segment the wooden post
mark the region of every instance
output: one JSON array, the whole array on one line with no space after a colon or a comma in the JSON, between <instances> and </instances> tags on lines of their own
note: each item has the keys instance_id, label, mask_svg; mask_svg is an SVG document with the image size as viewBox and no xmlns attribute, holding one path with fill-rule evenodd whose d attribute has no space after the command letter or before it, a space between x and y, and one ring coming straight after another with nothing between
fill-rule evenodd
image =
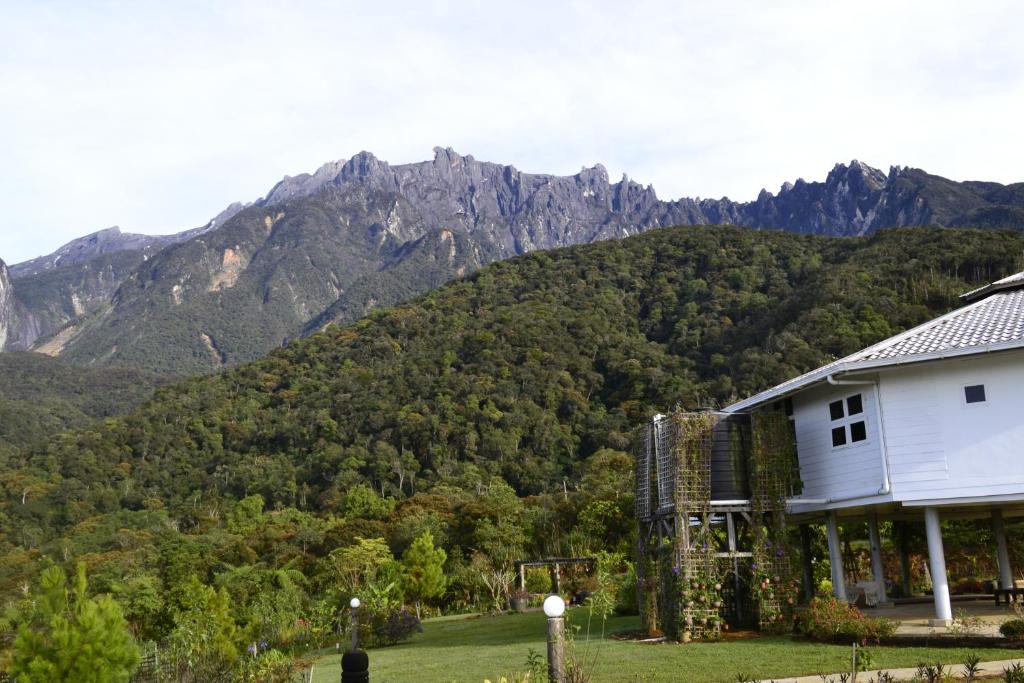
<instances>
[{"instance_id":1,"label":"wooden post","mask_svg":"<svg viewBox=\"0 0 1024 683\"><path fill-rule=\"evenodd\" d=\"M1012 568L1010 562L1006 532L1001 509L992 509L992 525L997 545L997 554L999 573L999 580L1000 588L1007 589L1012 589L1014 586Z\"/></svg>"},{"instance_id":2,"label":"wooden post","mask_svg":"<svg viewBox=\"0 0 1024 683\"><path fill-rule=\"evenodd\" d=\"M936 614L935 619L930 621L930 626L948 626L952 621L952 613L949 592L948 579L944 557L940 518L937 508L927 506L924 510L929 559L933 586L933 594Z\"/></svg>"},{"instance_id":3,"label":"wooden post","mask_svg":"<svg viewBox=\"0 0 1024 683\"><path fill-rule=\"evenodd\" d=\"M548 621L547 630L548 676L550 683L566 683L564 618L565 602L556 594L544 599L543 609Z\"/></svg>"},{"instance_id":4,"label":"wooden post","mask_svg":"<svg viewBox=\"0 0 1024 683\"><path fill-rule=\"evenodd\" d=\"M813 575L813 569L811 552L811 535L809 525L805 524L801 524L799 528L800 533L803 599L808 602L814 597L815 589Z\"/></svg>"},{"instance_id":5,"label":"wooden post","mask_svg":"<svg viewBox=\"0 0 1024 683\"><path fill-rule=\"evenodd\" d=\"M553 584L554 594L561 595L560 565L556 562L554 565L554 577Z\"/></svg>"},{"instance_id":6,"label":"wooden post","mask_svg":"<svg viewBox=\"0 0 1024 683\"><path fill-rule=\"evenodd\" d=\"M834 510L829 510L827 517L827 534L834 596L840 600L847 600L843 567L842 547L840 540L837 517Z\"/></svg>"},{"instance_id":7,"label":"wooden post","mask_svg":"<svg viewBox=\"0 0 1024 683\"><path fill-rule=\"evenodd\" d=\"M877 513L872 509L868 516L868 524L871 553L872 570L873 580L879 585L879 602L884 603L888 602L885 582L884 567L881 543L878 525Z\"/></svg>"},{"instance_id":8,"label":"wooden post","mask_svg":"<svg viewBox=\"0 0 1024 683\"><path fill-rule=\"evenodd\" d=\"M548 672L551 683L564 683L565 677L564 617L548 617L547 639L548 655Z\"/></svg>"},{"instance_id":9,"label":"wooden post","mask_svg":"<svg viewBox=\"0 0 1024 683\"><path fill-rule=\"evenodd\" d=\"M519 591L525 591L525 571L524 566L521 562L518 565Z\"/></svg>"}]
</instances>

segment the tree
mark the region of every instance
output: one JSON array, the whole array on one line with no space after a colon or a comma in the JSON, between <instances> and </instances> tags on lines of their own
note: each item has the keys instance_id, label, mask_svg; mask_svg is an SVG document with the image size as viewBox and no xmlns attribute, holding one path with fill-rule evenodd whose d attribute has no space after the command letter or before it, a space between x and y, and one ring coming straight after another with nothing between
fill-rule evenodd
<instances>
[{"instance_id":1,"label":"tree","mask_svg":"<svg viewBox=\"0 0 1024 683\"><path fill-rule=\"evenodd\" d=\"M420 618L422 601L442 596L448 584L444 571L444 564L447 558L445 551L434 546L432 534L427 530L415 540L402 556L403 578L406 595L415 601L417 618Z\"/></svg>"},{"instance_id":2,"label":"tree","mask_svg":"<svg viewBox=\"0 0 1024 683\"><path fill-rule=\"evenodd\" d=\"M59 567L51 567L41 574L40 593L34 601L14 642L11 675L21 683L48 683L54 681L78 681L84 683L112 683L127 682L140 661L139 651L118 604L108 595L88 598L84 564L79 563L73 587L68 588L65 573Z\"/></svg>"},{"instance_id":3,"label":"tree","mask_svg":"<svg viewBox=\"0 0 1024 683\"><path fill-rule=\"evenodd\" d=\"M175 628L171 635L171 645L179 679L184 683L229 679L238 658L238 627L230 612L228 592L223 588L217 590L203 584L193 576L188 581L184 606L175 616Z\"/></svg>"},{"instance_id":4,"label":"tree","mask_svg":"<svg viewBox=\"0 0 1024 683\"><path fill-rule=\"evenodd\" d=\"M353 592L357 591L373 580L380 569L394 560L391 552L385 541L381 538L367 539L357 537L354 545L337 549L330 553L328 560L329 565L341 580L342 588Z\"/></svg>"}]
</instances>

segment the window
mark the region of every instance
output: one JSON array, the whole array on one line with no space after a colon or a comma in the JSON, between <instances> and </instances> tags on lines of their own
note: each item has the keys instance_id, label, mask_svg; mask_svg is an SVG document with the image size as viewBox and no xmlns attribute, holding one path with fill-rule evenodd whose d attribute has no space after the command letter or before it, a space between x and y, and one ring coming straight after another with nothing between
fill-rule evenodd
<instances>
[{"instance_id":1,"label":"window","mask_svg":"<svg viewBox=\"0 0 1024 683\"><path fill-rule=\"evenodd\" d=\"M864 411L862 394L857 394L848 397L844 400L837 400L829 404L829 411L832 424L831 431L832 447L837 448L852 443L867 441L867 431L866 422L863 416Z\"/></svg>"},{"instance_id":2,"label":"window","mask_svg":"<svg viewBox=\"0 0 1024 683\"><path fill-rule=\"evenodd\" d=\"M866 425L864 421L859 421L850 424L850 435L852 443L866 440L867 437L866 432Z\"/></svg>"},{"instance_id":3,"label":"window","mask_svg":"<svg viewBox=\"0 0 1024 683\"><path fill-rule=\"evenodd\" d=\"M863 410L862 398L860 394L857 394L846 399L848 409L847 414L852 416L853 415L861 414Z\"/></svg>"},{"instance_id":4,"label":"window","mask_svg":"<svg viewBox=\"0 0 1024 683\"><path fill-rule=\"evenodd\" d=\"M978 403L982 403L986 402L986 398L985 385L980 385L964 386L965 400L967 404Z\"/></svg>"}]
</instances>

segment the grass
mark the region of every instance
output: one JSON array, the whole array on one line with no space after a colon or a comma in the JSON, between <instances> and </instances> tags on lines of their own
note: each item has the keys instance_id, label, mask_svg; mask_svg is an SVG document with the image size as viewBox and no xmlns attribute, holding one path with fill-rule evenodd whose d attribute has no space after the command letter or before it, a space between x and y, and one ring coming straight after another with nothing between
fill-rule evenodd
<instances>
[{"instance_id":1,"label":"grass","mask_svg":"<svg viewBox=\"0 0 1024 683\"><path fill-rule=\"evenodd\" d=\"M573 622L583 624L584 633L577 634L577 649L593 660L594 683L631 683L652 681L660 683L734 683L740 673L766 680L777 677L837 672L849 667L849 647L806 642L778 635L713 643L675 644L645 644L633 641L599 640L600 624L595 622L589 647L584 643L587 610L573 610ZM502 675L525 671L527 656L532 649L546 656L545 617L541 612L492 616L446 618L425 621L423 632L402 645L369 651L371 679L377 683L481 683L486 679L496 682ZM970 651L976 653L983 661L1007 659L1018 654L1013 650L903 647L871 647L872 668L912 667L922 662L962 663ZM314 670L313 683L334 683L340 679L339 655L323 653ZM608 632L638 628L637 617L612 617L605 628Z\"/></svg>"}]
</instances>

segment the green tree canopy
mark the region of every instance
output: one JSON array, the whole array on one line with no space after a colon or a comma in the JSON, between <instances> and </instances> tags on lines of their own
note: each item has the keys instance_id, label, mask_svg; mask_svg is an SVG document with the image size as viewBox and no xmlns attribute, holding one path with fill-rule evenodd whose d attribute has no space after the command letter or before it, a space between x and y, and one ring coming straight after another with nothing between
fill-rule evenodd
<instances>
[{"instance_id":1,"label":"green tree canopy","mask_svg":"<svg viewBox=\"0 0 1024 683\"><path fill-rule=\"evenodd\" d=\"M38 593L31 602L32 606L17 634L10 673L21 683L52 683L56 681L74 681L84 683L113 683L126 682L140 661L139 651L118 604L108 595L90 598L87 593L87 584L84 564L78 564L74 585L69 587L64 573L59 567L51 567L43 572Z\"/></svg>"},{"instance_id":2,"label":"green tree canopy","mask_svg":"<svg viewBox=\"0 0 1024 683\"><path fill-rule=\"evenodd\" d=\"M428 530L417 538L405 552L402 559L403 571L403 580L406 596L415 601L418 618L420 615L422 602L439 597L443 594L447 585L443 567L448 556L443 549L435 547L432 535Z\"/></svg>"}]
</instances>

